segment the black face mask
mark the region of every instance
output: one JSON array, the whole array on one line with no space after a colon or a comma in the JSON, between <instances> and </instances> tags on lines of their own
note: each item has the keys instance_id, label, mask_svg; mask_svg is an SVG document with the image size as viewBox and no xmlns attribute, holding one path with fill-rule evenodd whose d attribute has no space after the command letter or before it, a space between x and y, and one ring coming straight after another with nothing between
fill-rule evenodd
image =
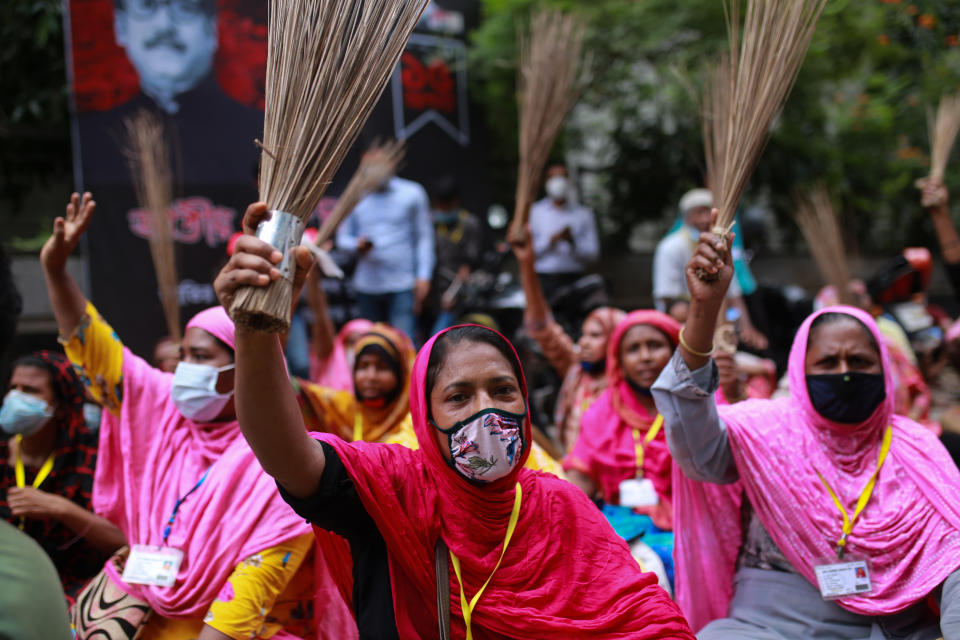
<instances>
[{"instance_id":1,"label":"black face mask","mask_svg":"<svg viewBox=\"0 0 960 640\"><path fill-rule=\"evenodd\" d=\"M606 367L606 359L604 358L595 362L581 361L580 365L583 372L588 374L603 373Z\"/></svg>"},{"instance_id":2,"label":"black face mask","mask_svg":"<svg viewBox=\"0 0 960 640\"><path fill-rule=\"evenodd\" d=\"M650 387L645 387L637 384L632 380L628 377L625 376L625 379L628 385L634 392L640 396L652 397L652 392Z\"/></svg>"},{"instance_id":3,"label":"black face mask","mask_svg":"<svg viewBox=\"0 0 960 640\"><path fill-rule=\"evenodd\" d=\"M883 374L871 374L859 372L840 374L806 375L807 387L811 402L820 415L832 421L849 424L856 424L865 421L885 398L885 382Z\"/></svg>"}]
</instances>

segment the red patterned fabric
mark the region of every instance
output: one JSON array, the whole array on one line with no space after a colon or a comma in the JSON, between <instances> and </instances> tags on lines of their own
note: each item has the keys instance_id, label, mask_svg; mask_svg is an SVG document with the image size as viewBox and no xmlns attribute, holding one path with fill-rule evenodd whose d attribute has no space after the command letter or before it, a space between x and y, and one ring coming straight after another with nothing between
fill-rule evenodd
<instances>
[{"instance_id":1,"label":"red patterned fabric","mask_svg":"<svg viewBox=\"0 0 960 640\"><path fill-rule=\"evenodd\" d=\"M429 418L425 388L430 353L440 333L423 346L415 362L410 398L414 428L423 447L415 451L402 446L358 442L348 443L327 433L315 436L335 448L354 483L359 497L384 538L387 547L397 627L401 637L435 638L438 627L435 593L434 545L439 535L460 560L465 591L472 597L491 573L500 553L518 482L522 488L522 507L513 537L500 565L473 613L473 636L478 639L533 637L542 638L694 638L677 607L658 585L653 574L642 572L626 546L587 497L573 485L554 476L522 468L531 448L527 444L515 469L506 477L482 486L470 484L449 467L438 445ZM450 605L453 637L464 637L465 629L460 603L460 587L451 569ZM525 443L532 442L530 419L524 420ZM526 396L526 382L519 381Z\"/></svg>"},{"instance_id":2,"label":"red patterned fabric","mask_svg":"<svg viewBox=\"0 0 960 640\"><path fill-rule=\"evenodd\" d=\"M51 375L52 385L63 406L57 413L58 428L53 469L40 486L40 490L65 497L85 510L92 511L92 488L97 455L97 436L87 429L83 417L84 392L80 379L73 366L63 355L49 351L32 352L28 357L42 362ZM91 577L97 574L108 557L77 537L72 530L52 519L26 519L24 531L38 542L50 556L59 573L64 589L70 601ZM7 489L16 487L15 470L9 455L8 441L0 441L0 517L13 524L19 524L19 518L12 515L7 499ZM26 484L30 485L40 469L26 464Z\"/></svg>"}]
</instances>

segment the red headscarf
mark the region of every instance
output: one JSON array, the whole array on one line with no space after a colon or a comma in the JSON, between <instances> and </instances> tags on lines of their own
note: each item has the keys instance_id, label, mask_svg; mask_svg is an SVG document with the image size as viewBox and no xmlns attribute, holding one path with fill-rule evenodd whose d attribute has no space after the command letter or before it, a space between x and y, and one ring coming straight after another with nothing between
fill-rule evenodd
<instances>
[{"instance_id":1,"label":"red headscarf","mask_svg":"<svg viewBox=\"0 0 960 640\"><path fill-rule=\"evenodd\" d=\"M471 598L490 575L500 554L518 482L522 488L522 504L515 532L501 564L474 611L472 626L476 638L567 637L693 638L675 603L656 585L656 577L642 572L625 545L583 493L564 480L521 467L529 454L532 431L529 419L524 421L525 446L517 467L506 477L481 487L470 484L449 467L429 425L426 380L431 348L446 331L434 336L421 350L415 362L411 391L412 421L422 448L416 451L397 445L347 443L331 435L317 435L336 449L355 484L358 494L387 543L397 628L401 637L436 638L438 628L435 593L434 544L440 536L460 560L466 593ZM451 570L450 584L453 636L462 638L465 632L457 580ZM519 380L525 396L526 382Z\"/></svg>"},{"instance_id":2,"label":"red headscarf","mask_svg":"<svg viewBox=\"0 0 960 640\"><path fill-rule=\"evenodd\" d=\"M647 411L627 382L620 359L620 346L626 333L635 326L646 325L657 329L666 335L672 347L677 346L680 325L667 314L651 310L638 310L630 313L618 324L609 341L607 351L607 388L597 401L583 414L580 436L573 450L565 462L565 467L579 470L591 477L602 493L605 501L615 504L619 503L619 486L622 481L635 477L637 471L634 429L646 435L656 417ZM641 509L651 516L658 527L672 529L671 488L671 473L672 461L662 428L654 439L644 447L643 476L651 480L662 502L655 507Z\"/></svg>"}]
</instances>

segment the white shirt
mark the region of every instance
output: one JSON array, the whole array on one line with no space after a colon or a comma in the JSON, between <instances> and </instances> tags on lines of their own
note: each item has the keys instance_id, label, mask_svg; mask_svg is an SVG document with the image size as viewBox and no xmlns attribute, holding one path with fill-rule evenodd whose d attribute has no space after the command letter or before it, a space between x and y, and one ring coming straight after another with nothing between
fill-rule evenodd
<instances>
[{"instance_id":1,"label":"white shirt","mask_svg":"<svg viewBox=\"0 0 960 640\"><path fill-rule=\"evenodd\" d=\"M530 211L530 227L535 255L535 272L547 274L580 273L588 263L595 261L599 256L599 241L593 212L589 208L567 202L559 206L551 199L546 198L533 204ZM573 241L561 240L551 245L550 240L553 235L563 230L566 226L570 228Z\"/></svg>"},{"instance_id":2,"label":"white shirt","mask_svg":"<svg viewBox=\"0 0 960 640\"><path fill-rule=\"evenodd\" d=\"M664 237L658 244L654 255L652 272L654 301L658 310L665 311L664 300L689 300L689 292L686 281L685 268L695 251L698 235L686 225ZM738 297L742 294L735 276L731 281L727 294L728 299Z\"/></svg>"}]
</instances>

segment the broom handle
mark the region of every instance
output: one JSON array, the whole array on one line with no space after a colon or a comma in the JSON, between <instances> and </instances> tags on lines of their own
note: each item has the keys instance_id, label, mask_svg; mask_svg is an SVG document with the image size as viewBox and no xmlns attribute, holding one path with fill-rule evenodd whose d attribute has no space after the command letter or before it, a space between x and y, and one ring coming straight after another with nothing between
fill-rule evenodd
<instances>
[{"instance_id":1,"label":"broom handle","mask_svg":"<svg viewBox=\"0 0 960 640\"><path fill-rule=\"evenodd\" d=\"M524 229L529 221L530 211L532 204L529 198L521 196L518 200L515 207L513 219L508 234L508 239L518 237L524 234Z\"/></svg>"}]
</instances>

